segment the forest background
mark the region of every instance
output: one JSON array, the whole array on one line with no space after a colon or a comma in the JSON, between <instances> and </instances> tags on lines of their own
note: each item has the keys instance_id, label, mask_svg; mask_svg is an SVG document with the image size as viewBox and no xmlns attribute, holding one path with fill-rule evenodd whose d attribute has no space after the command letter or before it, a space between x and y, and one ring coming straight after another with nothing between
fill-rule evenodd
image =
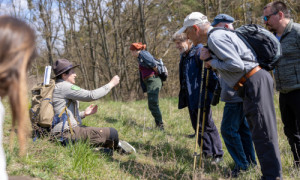
<instances>
[{"instance_id":1,"label":"forest background","mask_svg":"<svg viewBox=\"0 0 300 180\"><path fill-rule=\"evenodd\" d=\"M194 10L206 14L211 22L218 13L227 13L236 19L234 26L238 27L244 24L254 23L263 25L262 16L263 7L271 0L71 0L0 0L0 15L9 14L23 19L31 25L36 31L38 39L38 48L39 56L33 63L29 73L29 88L42 80L44 71L46 65L52 65L57 58L65 58L80 66L77 72L77 84L86 89L94 89L106 84L115 74L119 75L121 80L118 88L114 88L109 99L123 101L140 99L144 97L140 86L137 60L131 56L129 49L130 44L134 42L142 42L147 44L147 50L158 59L162 58L169 71L169 76L161 92L161 97L173 97L178 95L179 83L178 67L180 56L171 39L172 35L183 25L184 18ZM295 22L300 19L300 0L285 0Z\"/></svg>"}]
</instances>

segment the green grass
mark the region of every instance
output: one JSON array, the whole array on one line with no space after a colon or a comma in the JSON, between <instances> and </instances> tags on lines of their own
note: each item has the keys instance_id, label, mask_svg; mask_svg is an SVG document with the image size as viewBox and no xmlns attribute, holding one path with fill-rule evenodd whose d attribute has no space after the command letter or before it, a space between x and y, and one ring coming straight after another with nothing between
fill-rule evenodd
<instances>
[{"instance_id":1,"label":"green grass","mask_svg":"<svg viewBox=\"0 0 300 180\"><path fill-rule=\"evenodd\" d=\"M115 152L112 158L95 151L86 144L82 142L64 147L58 144L52 143L47 139L39 139L35 142L30 141L27 156L22 158L17 157L18 150L16 146L11 153L8 149L8 140L11 118L5 100L3 102L6 107L6 118L4 128L4 144L7 160L7 168L9 175L17 175L30 176L39 179L151 179L193 179L193 156L195 144L195 139L189 139L184 136L193 132L189 118L187 109L177 110L177 98L166 98L159 101L165 124L165 132L158 131L154 127L154 121L147 107L147 103L145 100L133 102L127 102L97 101L93 103L99 106L97 114L84 119L83 124L88 126L109 127L113 127L117 129L121 140L126 140L135 147L138 153L130 155L121 155ZM275 96L275 103L277 115L279 142L283 167L283 179L300 179L300 171L293 168L293 158L286 138L284 134L278 107L278 96ZM234 164L222 140L224 153L224 161L218 165L211 165L208 160L203 160L203 168L197 170L198 178L207 179L226 179L226 176ZM257 179L261 176L259 166L257 166L241 174L238 179ZM213 117L219 130L222 117L224 104L220 102L219 106L213 107ZM81 103L81 109L87 107L90 103Z\"/></svg>"}]
</instances>

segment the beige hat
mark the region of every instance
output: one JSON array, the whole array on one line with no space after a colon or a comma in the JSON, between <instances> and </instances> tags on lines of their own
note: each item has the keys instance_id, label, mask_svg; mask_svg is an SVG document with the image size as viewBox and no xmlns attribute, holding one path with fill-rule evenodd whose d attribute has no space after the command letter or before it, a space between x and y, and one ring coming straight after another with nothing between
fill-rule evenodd
<instances>
[{"instance_id":1,"label":"beige hat","mask_svg":"<svg viewBox=\"0 0 300 180\"><path fill-rule=\"evenodd\" d=\"M188 27L198 24L204 24L208 22L209 22L207 18L208 17L199 12L193 12L187 16L184 20L183 27L175 33L177 34L177 33L179 34L184 33L187 28Z\"/></svg>"}]
</instances>

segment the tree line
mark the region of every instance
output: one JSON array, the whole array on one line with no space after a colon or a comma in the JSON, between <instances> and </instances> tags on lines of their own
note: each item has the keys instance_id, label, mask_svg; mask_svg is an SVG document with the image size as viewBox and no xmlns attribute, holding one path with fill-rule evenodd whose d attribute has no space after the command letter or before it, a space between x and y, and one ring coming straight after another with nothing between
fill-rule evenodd
<instances>
[{"instance_id":1,"label":"tree line","mask_svg":"<svg viewBox=\"0 0 300 180\"><path fill-rule=\"evenodd\" d=\"M11 9L9 14L26 20L36 30L38 38L38 51L40 56L33 62L30 72L30 76L35 78L42 77L45 65L52 65L55 60L59 58L65 58L80 66L77 71L77 84L86 89L93 89L105 84L116 74L120 76L120 83L118 88L114 88L111 94L111 98L115 100L131 100L143 98L143 94L140 85L137 60L130 55L129 47L132 42L142 42L147 44L147 50L157 58L162 58L165 64L168 68L169 74L168 80L164 84L161 92L161 96L169 97L178 95L179 83L178 65L180 56L171 40L172 35L182 26L184 18L192 11L198 11L208 16L210 22L218 13L225 13L233 16L236 20L233 26L238 27L243 24L255 23L263 26L262 15L263 7L271 0L71 0L29 0L24 4L20 5L20 1L12 0L2 0L0 3L1 7L9 4ZM297 0L286 0L284 2L288 5L295 23L300 19L300 2Z\"/></svg>"}]
</instances>

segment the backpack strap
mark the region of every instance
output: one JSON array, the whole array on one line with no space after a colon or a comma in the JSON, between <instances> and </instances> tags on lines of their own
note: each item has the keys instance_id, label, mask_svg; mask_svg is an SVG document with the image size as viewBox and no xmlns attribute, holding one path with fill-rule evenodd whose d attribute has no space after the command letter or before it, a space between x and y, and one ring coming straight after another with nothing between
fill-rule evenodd
<instances>
[{"instance_id":1,"label":"backpack strap","mask_svg":"<svg viewBox=\"0 0 300 180\"><path fill-rule=\"evenodd\" d=\"M67 110L67 107L69 107L71 103L71 101L70 99L68 103L61 112L58 117L61 118L62 114L65 112L66 112L67 118L67 119L69 126L71 134L72 135L74 135L74 133L70 120ZM63 122L62 130L61 135L63 138L63 134L64 126L65 122Z\"/></svg>"},{"instance_id":2,"label":"backpack strap","mask_svg":"<svg viewBox=\"0 0 300 180\"><path fill-rule=\"evenodd\" d=\"M76 110L76 108L77 104L78 106L77 101L75 101L74 108L74 115L75 113L74 117L77 122L77 124L81 125L82 122L78 120L78 114ZM78 108L77 107L77 109L78 109Z\"/></svg>"}]
</instances>

